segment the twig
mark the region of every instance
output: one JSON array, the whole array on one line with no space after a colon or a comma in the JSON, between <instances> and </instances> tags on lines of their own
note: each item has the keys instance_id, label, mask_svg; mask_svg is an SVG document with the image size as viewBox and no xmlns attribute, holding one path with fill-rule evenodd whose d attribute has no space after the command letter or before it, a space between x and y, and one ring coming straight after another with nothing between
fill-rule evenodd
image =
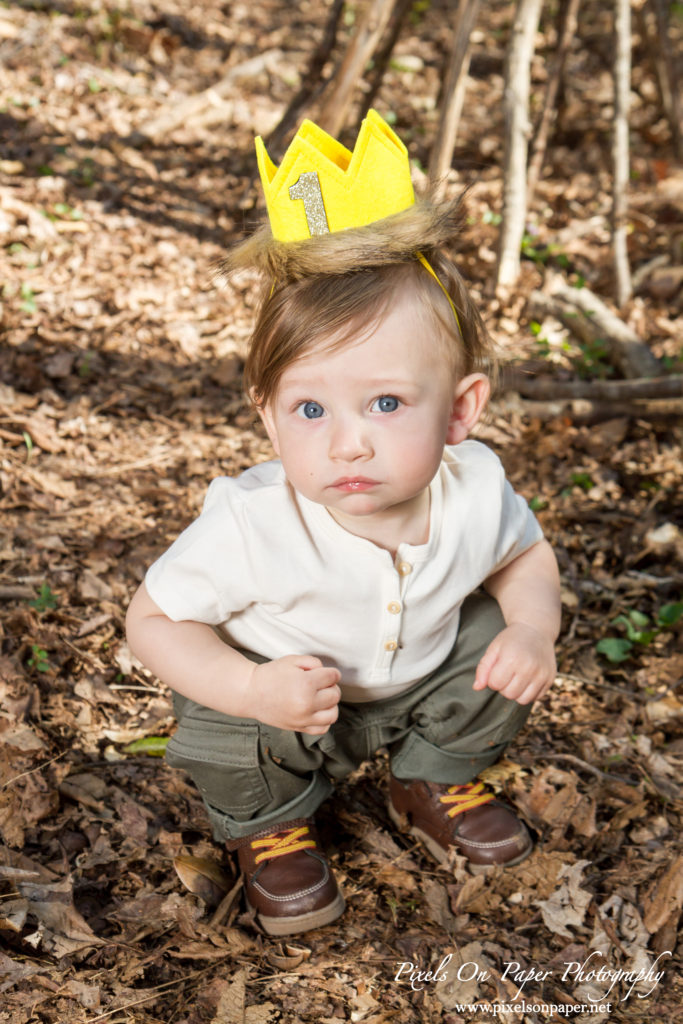
<instances>
[{"instance_id":1,"label":"twig","mask_svg":"<svg viewBox=\"0 0 683 1024\"><path fill-rule=\"evenodd\" d=\"M300 112L318 90L324 88L327 83L321 81L321 74L335 45L340 17L345 5L345 0L334 0L326 26L322 37L312 54L300 88L290 102L280 121L267 138L267 147L270 153L277 152L287 135L298 119Z\"/></svg>"},{"instance_id":2,"label":"twig","mask_svg":"<svg viewBox=\"0 0 683 1024\"><path fill-rule=\"evenodd\" d=\"M414 0L398 0L392 14L384 43L374 55L372 73L366 86L367 90L362 102L358 126L372 106L383 79L389 60L397 42L403 22L408 12L412 8Z\"/></svg>"},{"instance_id":3,"label":"twig","mask_svg":"<svg viewBox=\"0 0 683 1024\"><path fill-rule=\"evenodd\" d=\"M21 773L13 777L4 783L1 788L3 790L9 787L22 778L32 775L65 756L67 752L63 750L63 752L31 769Z\"/></svg>"},{"instance_id":4,"label":"twig","mask_svg":"<svg viewBox=\"0 0 683 1024\"><path fill-rule=\"evenodd\" d=\"M556 760L567 762L583 769L591 773L602 780L609 781L615 781L627 785L632 785L632 782L620 776L604 772L587 762L573 755L560 753L556 754L543 754L538 756L540 760Z\"/></svg>"},{"instance_id":5,"label":"twig","mask_svg":"<svg viewBox=\"0 0 683 1024\"><path fill-rule=\"evenodd\" d=\"M185 974L178 978L161 984L157 986L147 995L138 999L114 1008L99 1015L76 1022L76 1024L96 1024L116 1014L127 1010L133 1007L138 1006L154 998L160 993L166 990L185 984L190 981L202 976L214 968L214 964L188 975Z\"/></svg>"},{"instance_id":6,"label":"twig","mask_svg":"<svg viewBox=\"0 0 683 1024\"><path fill-rule=\"evenodd\" d=\"M537 183L541 175L550 129L556 115L557 96L567 54L577 26L577 16L580 0L567 0L562 4L559 38L551 75L545 92L543 107L536 132L532 142L527 181L527 206L531 205Z\"/></svg>"},{"instance_id":7,"label":"twig","mask_svg":"<svg viewBox=\"0 0 683 1024\"><path fill-rule=\"evenodd\" d=\"M218 927L224 921L228 914L237 895L243 884L243 879L241 875L232 888L224 897L216 909L209 922L209 927L214 928Z\"/></svg>"},{"instance_id":8,"label":"twig","mask_svg":"<svg viewBox=\"0 0 683 1024\"><path fill-rule=\"evenodd\" d=\"M25 584L8 584L10 585L0 584L0 600L26 599L35 597L35 591L33 587Z\"/></svg>"}]
</instances>

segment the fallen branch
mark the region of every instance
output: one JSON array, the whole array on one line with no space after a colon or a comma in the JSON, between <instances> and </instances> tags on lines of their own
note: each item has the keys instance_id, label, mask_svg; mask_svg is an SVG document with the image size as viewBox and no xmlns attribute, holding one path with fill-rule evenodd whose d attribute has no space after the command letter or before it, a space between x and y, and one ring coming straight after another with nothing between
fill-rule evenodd
<instances>
[{"instance_id":1,"label":"fallen branch","mask_svg":"<svg viewBox=\"0 0 683 1024\"><path fill-rule=\"evenodd\" d=\"M648 399L683 398L683 375L676 375L654 378L641 378L621 381L589 380L559 381L550 376L532 377L518 369L509 368L502 371L501 391L515 391L523 397L540 400L567 400L586 399L592 402L606 401L611 402L634 401Z\"/></svg>"},{"instance_id":2,"label":"fallen branch","mask_svg":"<svg viewBox=\"0 0 683 1024\"><path fill-rule=\"evenodd\" d=\"M587 288L573 288L558 280L553 283L551 294L534 291L530 297L530 307L553 315L585 343L602 340L608 349L612 362L622 375L627 378L651 377L660 375L661 369L659 362L639 336L610 310L603 301Z\"/></svg>"},{"instance_id":3,"label":"fallen branch","mask_svg":"<svg viewBox=\"0 0 683 1024\"><path fill-rule=\"evenodd\" d=\"M577 425L589 425L613 419L624 418L639 419L648 422L666 420L680 420L683 415L683 399L665 399L635 400L631 402L600 400L592 401L584 399L548 401L547 402L518 399L519 405L508 403L512 408L516 408L525 417L546 422L558 419L568 419Z\"/></svg>"},{"instance_id":4,"label":"fallen branch","mask_svg":"<svg viewBox=\"0 0 683 1024\"><path fill-rule=\"evenodd\" d=\"M255 57L240 63L231 68L221 80L200 93L191 96L180 102L172 102L161 110L155 117L138 128L135 137L157 142L180 126L189 125L200 120L206 110L218 107L224 112L224 120L228 117L231 108L225 99L232 94L239 83L257 76L264 71L273 72L275 63L284 53L279 49L271 49Z\"/></svg>"}]
</instances>

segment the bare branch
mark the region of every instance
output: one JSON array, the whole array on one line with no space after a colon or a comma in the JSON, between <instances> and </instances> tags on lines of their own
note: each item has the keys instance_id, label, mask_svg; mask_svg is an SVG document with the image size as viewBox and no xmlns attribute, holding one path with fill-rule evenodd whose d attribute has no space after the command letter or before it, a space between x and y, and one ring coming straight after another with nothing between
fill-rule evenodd
<instances>
[{"instance_id":1,"label":"bare branch","mask_svg":"<svg viewBox=\"0 0 683 1024\"><path fill-rule=\"evenodd\" d=\"M630 0L615 0L615 24L616 46L614 69L614 118L612 151L613 159L613 250L616 287L616 302L620 308L627 302L632 293L630 270L627 247L627 226L629 167L629 121L631 62L631 17Z\"/></svg>"},{"instance_id":2,"label":"bare branch","mask_svg":"<svg viewBox=\"0 0 683 1024\"><path fill-rule=\"evenodd\" d=\"M521 258L521 245L524 232L526 213L526 184L529 117L530 66L534 48L534 38L539 19L542 0L519 0L513 25L506 68L504 101L505 125L505 156L503 172L503 209L497 277L498 288L514 285L519 275Z\"/></svg>"}]
</instances>

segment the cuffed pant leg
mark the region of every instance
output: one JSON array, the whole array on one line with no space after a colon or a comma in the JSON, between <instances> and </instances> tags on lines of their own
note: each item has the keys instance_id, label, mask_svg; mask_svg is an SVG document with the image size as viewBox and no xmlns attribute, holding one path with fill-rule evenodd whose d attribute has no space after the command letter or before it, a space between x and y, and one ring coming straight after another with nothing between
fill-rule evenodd
<instances>
[{"instance_id":1,"label":"cuffed pant leg","mask_svg":"<svg viewBox=\"0 0 683 1024\"><path fill-rule=\"evenodd\" d=\"M233 718L174 694L174 703L179 725L167 746L166 757L170 764L187 772L195 783L205 803L216 839L239 838L281 821L312 815L332 790L332 784L322 770L324 755L317 747L318 738L265 726L254 720Z\"/></svg>"},{"instance_id":2,"label":"cuffed pant leg","mask_svg":"<svg viewBox=\"0 0 683 1024\"><path fill-rule=\"evenodd\" d=\"M478 663L491 641L506 626L498 605L490 596L477 594L470 597L463 606L457 642L447 660L429 677L418 686L412 714L412 728L402 740L390 748L392 773L399 779L422 779L438 783L461 784L468 782L484 769L496 761L527 720L532 705L523 706L491 690L476 691L472 689Z\"/></svg>"}]
</instances>

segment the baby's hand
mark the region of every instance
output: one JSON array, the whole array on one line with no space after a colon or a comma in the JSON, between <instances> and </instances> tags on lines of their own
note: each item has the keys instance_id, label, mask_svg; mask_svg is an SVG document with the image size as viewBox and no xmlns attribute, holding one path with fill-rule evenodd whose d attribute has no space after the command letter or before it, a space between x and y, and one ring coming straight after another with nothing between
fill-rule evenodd
<instances>
[{"instance_id":1,"label":"baby's hand","mask_svg":"<svg viewBox=\"0 0 683 1024\"><path fill-rule=\"evenodd\" d=\"M338 717L338 704L342 694L339 685L341 674L337 669L323 666L318 658L310 656L286 656L270 662L256 665L250 680L250 698L254 707L253 717L262 722L282 729L316 735L325 734Z\"/></svg>"},{"instance_id":2,"label":"baby's hand","mask_svg":"<svg viewBox=\"0 0 683 1024\"><path fill-rule=\"evenodd\" d=\"M474 686L475 691L487 687L500 693L507 698L524 705L532 702L545 694L553 683L556 672L554 645L549 638L533 627L522 623L513 623L495 637L478 665Z\"/></svg>"}]
</instances>

